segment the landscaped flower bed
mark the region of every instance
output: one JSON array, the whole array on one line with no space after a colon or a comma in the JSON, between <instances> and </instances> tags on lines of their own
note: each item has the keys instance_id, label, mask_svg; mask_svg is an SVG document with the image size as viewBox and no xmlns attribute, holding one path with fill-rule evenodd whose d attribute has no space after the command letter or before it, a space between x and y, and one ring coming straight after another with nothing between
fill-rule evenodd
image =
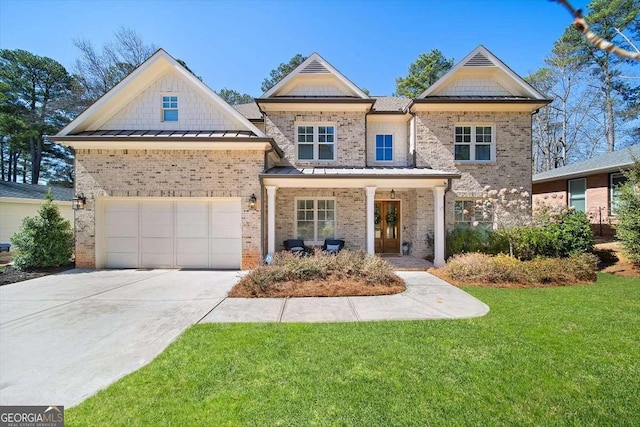
<instances>
[{"instance_id":1,"label":"landscaped flower bed","mask_svg":"<svg viewBox=\"0 0 640 427\"><path fill-rule=\"evenodd\" d=\"M592 254L577 254L564 258L537 258L527 261L523 261L501 254L494 256L477 253L470 253L457 255L450 258L445 266L438 275L445 279L461 284L489 285L498 287L531 286L561 286L594 282L597 278L597 270L598 258Z\"/></svg>"},{"instance_id":2,"label":"landscaped flower bed","mask_svg":"<svg viewBox=\"0 0 640 427\"><path fill-rule=\"evenodd\" d=\"M229 297L292 297L385 295L398 293L406 290L403 281L395 274L391 265L380 257L369 255L362 252L344 250L334 256L318 250L310 256L301 256L285 252L276 254L271 265L261 266L247 274L229 293Z\"/></svg>"}]
</instances>

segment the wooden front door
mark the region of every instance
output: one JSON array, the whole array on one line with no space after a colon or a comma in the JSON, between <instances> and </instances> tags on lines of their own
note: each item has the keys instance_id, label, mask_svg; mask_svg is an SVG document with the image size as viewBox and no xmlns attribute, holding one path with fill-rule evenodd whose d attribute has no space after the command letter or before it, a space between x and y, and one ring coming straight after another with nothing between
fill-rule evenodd
<instances>
[{"instance_id":1,"label":"wooden front door","mask_svg":"<svg viewBox=\"0 0 640 427\"><path fill-rule=\"evenodd\" d=\"M375 252L383 254L399 254L400 250L400 225L401 220L400 201L376 201L374 211L375 233Z\"/></svg>"}]
</instances>

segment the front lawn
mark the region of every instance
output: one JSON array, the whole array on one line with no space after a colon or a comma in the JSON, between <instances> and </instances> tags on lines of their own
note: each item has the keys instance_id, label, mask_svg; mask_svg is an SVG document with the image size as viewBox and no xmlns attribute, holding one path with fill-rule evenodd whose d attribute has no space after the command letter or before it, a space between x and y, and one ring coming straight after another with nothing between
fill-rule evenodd
<instances>
[{"instance_id":1,"label":"front lawn","mask_svg":"<svg viewBox=\"0 0 640 427\"><path fill-rule=\"evenodd\" d=\"M464 320L323 324L211 324L194 326L150 364L65 413L69 425L224 425L293 426L313 425L360 426L489 425L636 425L640 417L640 280L600 274L597 284L581 286L525 289L469 288L465 289L492 307L486 317Z\"/></svg>"}]
</instances>

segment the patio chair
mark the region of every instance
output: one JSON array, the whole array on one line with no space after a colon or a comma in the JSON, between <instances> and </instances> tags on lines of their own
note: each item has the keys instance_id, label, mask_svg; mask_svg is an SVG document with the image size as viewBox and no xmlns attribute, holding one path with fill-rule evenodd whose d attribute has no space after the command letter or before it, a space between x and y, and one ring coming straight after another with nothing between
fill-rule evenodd
<instances>
[{"instance_id":1,"label":"patio chair","mask_svg":"<svg viewBox=\"0 0 640 427\"><path fill-rule=\"evenodd\" d=\"M344 247L345 246L345 242L344 240L334 239L326 239L322 247L322 250L332 254L336 254L341 251Z\"/></svg>"},{"instance_id":2,"label":"patio chair","mask_svg":"<svg viewBox=\"0 0 640 427\"><path fill-rule=\"evenodd\" d=\"M305 255L309 252L309 248L305 247L304 240L300 239L288 239L283 242L284 248L288 251L294 253L294 254Z\"/></svg>"}]
</instances>

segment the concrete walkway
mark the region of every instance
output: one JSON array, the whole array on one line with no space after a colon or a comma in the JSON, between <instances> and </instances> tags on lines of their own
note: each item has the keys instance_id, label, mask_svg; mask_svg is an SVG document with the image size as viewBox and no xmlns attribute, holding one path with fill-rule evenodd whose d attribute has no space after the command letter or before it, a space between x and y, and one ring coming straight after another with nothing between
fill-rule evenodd
<instances>
[{"instance_id":1,"label":"concrete walkway","mask_svg":"<svg viewBox=\"0 0 640 427\"><path fill-rule=\"evenodd\" d=\"M485 315L489 310L486 305L457 288L425 272L398 272L407 281L408 291L398 295L371 297L263 299L232 299L225 296L242 274L236 271L122 270L106 270L98 271L73 270L66 272L0 287L0 405L57 405L73 406L127 374L147 364L160 353L188 327L197 322L312 322L462 318Z\"/></svg>"},{"instance_id":2,"label":"concrete walkway","mask_svg":"<svg viewBox=\"0 0 640 427\"><path fill-rule=\"evenodd\" d=\"M396 273L405 280L408 289L400 294L384 296L354 297L274 298L227 298L215 307L201 322L340 322L394 320L455 319L477 317L484 315L490 310L488 306L465 292L426 272L406 272L400 271Z\"/></svg>"}]
</instances>

